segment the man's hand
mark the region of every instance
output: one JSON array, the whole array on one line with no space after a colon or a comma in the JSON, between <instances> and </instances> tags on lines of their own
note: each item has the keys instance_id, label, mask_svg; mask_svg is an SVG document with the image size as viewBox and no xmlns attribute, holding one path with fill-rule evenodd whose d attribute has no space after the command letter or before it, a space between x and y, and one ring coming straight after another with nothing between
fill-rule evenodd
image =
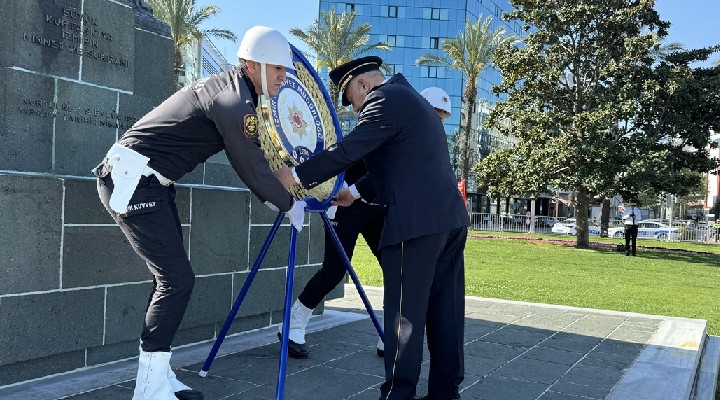
<instances>
[{"instance_id":1,"label":"man's hand","mask_svg":"<svg viewBox=\"0 0 720 400\"><path fill-rule=\"evenodd\" d=\"M287 189L291 188L293 185L297 184L292 173L291 169L287 167L283 167L275 171L274 174L283 185Z\"/></svg>"},{"instance_id":2,"label":"man's hand","mask_svg":"<svg viewBox=\"0 0 720 400\"><path fill-rule=\"evenodd\" d=\"M348 188L342 188L337 194L331 202L330 204L345 207L350 206L356 199L352 194Z\"/></svg>"},{"instance_id":3,"label":"man's hand","mask_svg":"<svg viewBox=\"0 0 720 400\"><path fill-rule=\"evenodd\" d=\"M304 221L305 210L306 202L301 200L296 200L290 210L286 214L291 223L299 233L301 231Z\"/></svg>"}]
</instances>

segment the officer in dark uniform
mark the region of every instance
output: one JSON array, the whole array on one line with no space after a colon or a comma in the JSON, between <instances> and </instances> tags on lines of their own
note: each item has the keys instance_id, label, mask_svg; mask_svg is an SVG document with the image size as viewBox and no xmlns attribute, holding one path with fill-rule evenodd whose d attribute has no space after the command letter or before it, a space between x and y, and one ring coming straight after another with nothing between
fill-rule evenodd
<instances>
[{"instance_id":1,"label":"officer in dark uniform","mask_svg":"<svg viewBox=\"0 0 720 400\"><path fill-rule=\"evenodd\" d=\"M339 191L336 204L347 205L358 197L385 206L385 222L379 243L384 279L385 381L380 387L382 400L406 400L414 398L419 377L423 347L423 326L427 331L430 365L427 399L460 399L458 388L464 377L463 341L464 337L464 248L469 218L456 184L449 158L443 126L432 106L412 88L400 73L386 81L379 69L382 62L381 58L372 56L354 60L331 71L329 76L340 89L343 105L351 104L359 114L357 126L342 142L315 155L297 167L279 169L276 174L287 188L297 183L311 188L364 159L369 172L352 187Z\"/></svg>"},{"instance_id":2,"label":"officer in dark uniform","mask_svg":"<svg viewBox=\"0 0 720 400\"><path fill-rule=\"evenodd\" d=\"M179 91L142 118L113 145L105 159L93 172L98 178L98 191L102 202L125 234L132 247L145 261L154 278L154 286L146 312L141 337L139 365L133 400L203 399L203 395L178 381L169 365L171 344L183 317L194 285L194 275L184 248L181 227L175 202L174 182L216 153L225 150L231 165L250 189L269 204L288 214L293 224L302 226L304 204L294 200L273 174L261 150L255 143L258 135L256 109L259 95L275 96L286 77L286 68L293 68L291 52L288 42L279 31L257 25L247 31L238 50L239 66L235 69L202 79Z\"/></svg>"},{"instance_id":3,"label":"officer in dark uniform","mask_svg":"<svg viewBox=\"0 0 720 400\"><path fill-rule=\"evenodd\" d=\"M322 267L311 279L292 307L288 352L292 358L307 358L309 354L305 345L305 330L313 310L322 300L345 276L344 264L327 229L325 235L325 253ZM378 246L384 220L383 207L358 201L347 207L340 207L331 218L336 233L349 259L351 260L358 236L362 234L368 246L380 263L380 253ZM440 87L429 87L419 92L434 108L442 122L451 115L451 103L449 95ZM352 185L368 172L363 161L359 162L345 171L345 184ZM378 338L376 352L380 357L384 357L384 342ZM278 328L280 336L283 327L281 323Z\"/></svg>"}]
</instances>

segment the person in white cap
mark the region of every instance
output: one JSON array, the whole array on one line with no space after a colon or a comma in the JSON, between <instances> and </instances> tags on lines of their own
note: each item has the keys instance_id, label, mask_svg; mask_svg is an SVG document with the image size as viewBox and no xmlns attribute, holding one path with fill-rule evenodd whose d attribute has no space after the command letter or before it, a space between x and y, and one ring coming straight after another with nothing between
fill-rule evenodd
<instances>
[{"instance_id":1,"label":"person in white cap","mask_svg":"<svg viewBox=\"0 0 720 400\"><path fill-rule=\"evenodd\" d=\"M428 87L420 93L434 108L443 123L451 114L452 107L450 97L444 90L438 87Z\"/></svg>"},{"instance_id":2,"label":"person in white cap","mask_svg":"<svg viewBox=\"0 0 720 400\"><path fill-rule=\"evenodd\" d=\"M170 367L171 343L184 316L196 279L186 253L176 204L174 183L213 155L224 150L231 165L250 190L272 207L287 214L292 224L300 231L304 216L304 202L294 200L275 176L257 143L258 123L256 112L259 96L276 96L286 77L286 69L293 68L291 48L285 37L278 30L256 25L246 32L238 49L239 65L234 69L201 79L178 91L135 123L110 150L103 161L92 172L97 176L100 199L135 251L146 263L154 279L140 338L140 355L133 400L201 400L205 395L180 382Z\"/></svg>"}]
</instances>

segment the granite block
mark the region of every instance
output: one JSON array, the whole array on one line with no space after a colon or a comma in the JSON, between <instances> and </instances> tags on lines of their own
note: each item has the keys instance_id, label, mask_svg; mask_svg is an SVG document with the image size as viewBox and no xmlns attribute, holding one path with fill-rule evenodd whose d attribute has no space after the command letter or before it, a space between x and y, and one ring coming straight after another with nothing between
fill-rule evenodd
<instances>
[{"instance_id":1,"label":"granite block","mask_svg":"<svg viewBox=\"0 0 720 400\"><path fill-rule=\"evenodd\" d=\"M85 40L82 34L81 19L77 12L82 6L81 0L68 0L63 2L55 1L23 2L19 1L2 2L4 15L11 16L4 25L4 33L0 38L0 67L13 66L50 75L74 79L80 79L80 64L83 58L80 45Z\"/></svg>"},{"instance_id":2,"label":"granite block","mask_svg":"<svg viewBox=\"0 0 720 400\"><path fill-rule=\"evenodd\" d=\"M77 8L76 13L79 17L76 21L83 19L83 58L81 66L81 76L83 81L106 87L127 91L133 91L133 78L136 73L143 73L152 69L145 66L136 71L135 64L139 59L143 61L152 59L160 64L157 53L152 57L136 59L135 52L135 21L134 10L129 6L105 0L83 0L82 9ZM73 14L69 14L71 22ZM169 58L166 62L173 60Z\"/></svg>"},{"instance_id":3,"label":"granite block","mask_svg":"<svg viewBox=\"0 0 720 400\"><path fill-rule=\"evenodd\" d=\"M70 226L65 228L63 255L63 268L62 272L63 288L80 287L129 282L147 281L152 278L145 263L134 251L118 226Z\"/></svg>"},{"instance_id":4,"label":"granite block","mask_svg":"<svg viewBox=\"0 0 720 400\"><path fill-rule=\"evenodd\" d=\"M253 315L270 312L283 309L284 303L284 299L286 276L285 269L277 269L273 270L260 270L255 276L237 314L238 317ZM233 274L234 284L233 302L244 285L249 273L244 272L242 273Z\"/></svg>"},{"instance_id":5,"label":"granite block","mask_svg":"<svg viewBox=\"0 0 720 400\"><path fill-rule=\"evenodd\" d=\"M108 287L105 299L106 306L105 319L105 344L112 344L135 340L135 350L137 350L142 329L144 317L151 293L153 285L150 281L146 283Z\"/></svg>"},{"instance_id":6,"label":"granite block","mask_svg":"<svg viewBox=\"0 0 720 400\"><path fill-rule=\"evenodd\" d=\"M51 375L83 367L85 366L85 351L79 350L49 356L12 364L6 364L0 363L0 386L8 385L17 382L40 378Z\"/></svg>"},{"instance_id":7,"label":"granite block","mask_svg":"<svg viewBox=\"0 0 720 400\"><path fill-rule=\"evenodd\" d=\"M0 215L5 216L5 222L0 225L0 294L19 293L55 289L59 288L61 265L60 255L62 232L62 182L57 179L19 176L15 175L0 175Z\"/></svg>"},{"instance_id":8,"label":"granite block","mask_svg":"<svg viewBox=\"0 0 720 400\"><path fill-rule=\"evenodd\" d=\"M55 115L68 105L55 102L54 97L56 80L52 78L4 68L0 68L0 143L0 169L4 170L38 172L49 172L53 170L54 149L53 148ZM16 90L23 87L22 91Z\"/></svg>"},{"instance_id":9,"label":"granite block","mask_svg":"<svg viewBox=\"0 0 720 400\"><path fill-rule=\"evenodd\" d=\"M193 188L192 199L192 227L190 241L190 260L197 275L228 272L245 268L247 261L248 206L247 199L248 193L239 191Z\"/></svg>"},{"instance_id":10,"label":"granite block","mask_svg":"<svg viewBox=\"0 0 720 400\"><path fill-rule=\"evenodd\" d=\"M104 288L63 291L1 298L0 307L0 343L0 365L7 364L64 353L102 344L103 340L104 314L103 306Z\"/></svg>"},{"instance_id":11,"label":"granite block","mask_svg":"<svg viewBox=\"0 0 720 400\"><path fill-rule=\"evenodd\" d=\"M110 90L66 81L57 81L57 97L59 102L69 106L66 110L58 111L55 121L54 131L55 151L54 171L59 174L89 177L93 176L90 171L100 163L118 136L118 119L117 111L118 93Z\"/></svg>"},{"instance_id":12,"label":"granite block","mask_svg":"<svg viewBox=\"0 0 720 400\"><path fill-rule=\"evenodd\" d=\"M64 203L64 224L106 224L115 225L115 222L105 208L100 200L97 190L97 179L64 179L65 192Z\"/></svg>"}]
</instances>

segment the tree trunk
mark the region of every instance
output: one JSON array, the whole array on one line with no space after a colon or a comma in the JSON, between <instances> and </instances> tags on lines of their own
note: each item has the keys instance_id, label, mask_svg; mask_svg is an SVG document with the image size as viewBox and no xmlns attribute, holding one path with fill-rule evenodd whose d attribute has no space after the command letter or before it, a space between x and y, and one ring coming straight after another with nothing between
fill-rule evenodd
<instances>
[{"instance_id":1,"label":"tree trunk","mask_svg":"<svg viewBox=\"0 0 720 400\"><path fill-rule=\"evenodd\" d=\"M602 202L601 213L601 222L600 237L604 238L608 238L608 233L610 214L610 199L604 198Z\"/></svg>"},{"instance_id":2,"label":"tree trunk","mask_svg":"<svg viewBox=\"0 0 720 400\"><path fill-rule=\"evenodd\" d=\"M336 113L340 108L342 103L339 97L339 89L337 85L336 86L334 82L330 81L330 99L333 103L335 108Z\"/></svg>"},{"instance_id":3,"label":"tree trunk","mask_svg":"<svg viewBox=\"0 0 720 400\"><path fill-rule=\"evenodd\" d=\"M175 80L176 90L182 89L183 85L180 81L181 74L184 74L184 63L182 57L181 51L179 46L175 48L174 57L174 66Z\"/></svg>"},{"instance_id":4,"label":"tree trunk","mask_svg":"<svg viewBox=\"0 0 720 400\"><path fill-rule=\"evenodd\" d=\"M476 78L469 78L466 86L464 95L466 104L467 104L465 125L462 130L463 133L460 148L460 179L467 181L470 168L469 164L470 162L470 140L469 140L472 130L472 122L474 111L474 106L476 102L477 90L476 85Z\"/></svg>"},{"instance_id":5,"label":"tree trunk","mask_svg":"<svg viewBox=\"0 0 720 400\"><path fill-rule=\"evenodd\" d=\"M581 248L589 248L588 214L589 198L588 192L586 188L580 187L576 193L576 211L575 211L577 230L576 247Z\"/></svg>"}]
</instances>

